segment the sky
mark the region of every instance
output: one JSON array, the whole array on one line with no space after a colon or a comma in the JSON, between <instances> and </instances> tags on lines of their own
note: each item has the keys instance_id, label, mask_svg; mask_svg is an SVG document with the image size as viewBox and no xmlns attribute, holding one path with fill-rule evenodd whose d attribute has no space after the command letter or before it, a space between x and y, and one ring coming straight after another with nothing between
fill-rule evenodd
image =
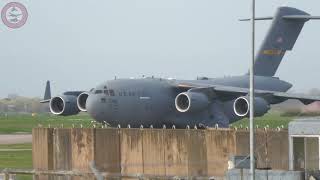
<instances>
[{"instance_id":1,"label":"sky","mask_svg":"<svg viewBox=\"0 0 320 180\"><path fill-rule=\"evenodd\" d=\"M250 60L250 39L251 27L249 22L239 22L238 19L251 17L251 0L243 0L239 1L231 0L97 0L43 0L39 1L29 0L16 0L26 6L29 15L26 24L18 29L11 29L7 27L0 20L0 98L4 98L10 93L16 93L22 96L39 97L43 96L46 80L51 80L52 93L56 95L68 90L88 90L102 82L115 77L122 78L148 76L168 77L180 79L194 79L198 76L219 77L234 75L242 75L248 71ZM282 79L291 82L295 91L302 92L314 88L320 88L320 84L317 80L320 75L319 43L320 39L320 21L308 21L305 26L293 50L287 53L280 66L276 75ZM273 15L277 7L285 5L299 8L313 15L320 15L320 0L270 0L266 1L256 0L257 16L268 16ZM256 44L260 45L270 25L270 21L257 21ZM1 0L0 5L1 10L10 0Z\"/></svg>"}]
</instances>

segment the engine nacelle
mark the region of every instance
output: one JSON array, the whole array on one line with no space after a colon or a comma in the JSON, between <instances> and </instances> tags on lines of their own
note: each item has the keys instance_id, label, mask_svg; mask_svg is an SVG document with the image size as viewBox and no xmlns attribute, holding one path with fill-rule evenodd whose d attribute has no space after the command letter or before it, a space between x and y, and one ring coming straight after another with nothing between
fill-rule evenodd
<instances>
[{"instance_id":1,"label":"engine nacelle","mask_svg":"<svg viewBox=\"0 0 320 180\"><path fill-rule=\"evenodd\" d=\"M194 112L204 110L209 104L210 103L208 98L205 94L196 92L185 92L178 94L176 98L175 99L175 103L176 109L180 112Z\"/></svg>"},{"instance_id":2,"label":"engine nacelle","mask_svg":"<svg viewBox=\"0 0 320 180\"><path fill-rule=\"evenodd\" d=\"M249 101L249 97L245 96L237 98L234 102L233 107L233 108L236 115L240 117L244 117L249 115L250 106ZM262 116L269 111L270 107L270 104L264 99L260 97L255 97L254 100L254 108L255 116Z\"/></svg>"},{"instance_id":3,"label":"engine nacelle","mask_svg":"<svg viewBox=\"0 0 320 180\"><path fill-rule=\"evenodd\" d=\"M60 115L65 116L78 114L80 111L78 107L77 106L77 98L76 96L68 95L61 95L63 96L58 96L51 98L49 105L50 109L51 112L56 115Z\"/></svg>"},{"instance_id":4,"label":"engine nacelle","mask_svg":"<svg viewBox=\"0 0 320 180\"><path fill-rule=\"evenodd\" d=\"M80 94L77 98L77 107L78 107L80 111L86 112L87 111L86 106L86 102L89 95L87 92L84 92Z\"/></svg>"}]
</instances>

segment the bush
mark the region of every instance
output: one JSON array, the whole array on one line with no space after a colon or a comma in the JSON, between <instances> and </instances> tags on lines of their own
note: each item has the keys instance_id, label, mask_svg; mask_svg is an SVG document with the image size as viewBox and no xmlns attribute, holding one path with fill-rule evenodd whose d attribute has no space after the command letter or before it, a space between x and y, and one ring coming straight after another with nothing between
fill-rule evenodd
<instances>
[{"instance_id":1,"label":"bush","mask_svg":"<svg viewBox=\"0 0 320 180\"><path fill-rule=\"evenodd\" d=\"M286 111L280 114L281 117L291 117L300 116L301 115L301 111L299 110L288 110L290 111Z\"/></svg>"},{"instance_id":2,"label":"bush","mask_svg":"<svg viewBox=\"0 0 320 180\"><path fill-rule=\"evenodd\" d=\"M320 112L302 112L299 110L289 110L291 111L286 111L280 114L280 116L285 117L303 117L301 116L309 117L316 116L320 116Z\"/></svg>"}]
</instances>

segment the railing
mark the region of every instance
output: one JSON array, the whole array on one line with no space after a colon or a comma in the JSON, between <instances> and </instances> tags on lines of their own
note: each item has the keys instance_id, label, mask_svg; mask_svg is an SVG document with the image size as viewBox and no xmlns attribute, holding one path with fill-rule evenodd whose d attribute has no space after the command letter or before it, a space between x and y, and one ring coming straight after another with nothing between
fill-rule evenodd
<instances>
[{"instance_id":1,"label":"railing","mask_svg":"<svg viewBox=\"0 0 320 180\"><path fill-rule=\"evenodd\" d=\"M76 176L81 177L85 179L90 178L96 178L97 180L110 179L119 179L123 178L130 179L137 179L141 180L150 179L161 179L176 180L185 179L206 180L215 180L224 179L220 177L216 177L194 176L170 176L160 175L138 174L122 174L116 173L98 172L94 172L74 171L76 170L71 171L67 171L47 170L30 170L8 169L4 169L0 172L5 175L4 176L4 180L9 180L10 175L31 175L35 178L33 179L38 179L39 176L46 176L44 175L53 176L69 176L73 177Z\"/></svg>"}]
</instances>

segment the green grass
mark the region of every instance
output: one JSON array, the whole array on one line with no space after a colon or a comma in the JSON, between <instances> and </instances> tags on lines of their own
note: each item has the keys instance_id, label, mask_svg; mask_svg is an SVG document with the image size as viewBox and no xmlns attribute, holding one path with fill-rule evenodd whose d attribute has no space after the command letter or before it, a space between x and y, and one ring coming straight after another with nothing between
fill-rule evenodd
<instances>
[{"instance_id":1,"label":"green grass","mask_svg":"<svg viewBox=\"0 0 320 180\"><path fill-rule=\"evenodd\" d=\"M0 169L8 168L19 169L32 169L32 150L31 152L32 145L30 144L12 144L8 145L0 145ZM19 175L15 177L18 179L16 180L31 180L33 176L27 175ZM18 150L20 149L23 151L11 151L14 150Z\"/></svg>"},{"instance_id":2,"label":"green grass","mask_svg":"<svg viewBox=\"0 0 320 180\"><path fill-rule=\"evenodd\" d=\"M30 150L26 150L22 151L1 151L0 154L0 167L1 169L5 168L24 169L32 169L32 151Z\"/></svg>"},{"instance_id":3,"label":"green grass","mask_svg":"<svg viewBox=\"0 0 320 180\"><path fill-rule=\"evenodd\" d=\"M74 125L79 128L81 123L85 127L92 127L91 120L92 122L92 118L85 114L83 114L72 116L57 116L45 114L40 114L35 116L27 115L21 115L13 114L8 116L0 115L0 134L26 133L32 133L32 128L40 126L45 127L71 127ZM268 126L271 128L282 127L287 128L289 122L300 116L291 114L288 116L285 114L273 111L269 113L262 117L255 118L255 123L257 126L262 128ZM250 125L248 119L243 119L232 124L233 127L238 127L242 126L244 128Z\"/></svg>"},{"instance_id":4,"label":"green grass","mask_svg":"<svg viewBox=\"0 0 320 180\"><path fill-rule=\"evenodd\" d=\"M75 124L75 127L80 127L81 123L85 127L92 126L91 121L93 120L87 115L82 114L74 116L65 116L67 117L59 116L53 116L46 114L39 115L33 116L26 114L22 115L14 114L9 114L7 117L2 114L0 116L0 134L26 133L32 133L32 128L40 126L45 127L61 127L63 124L63 127L71 127ZM31 152L32 144L11 144L9 145L0 145L0 149L2 149L0 152L0 169L8 168L19 169L32 169L32 150ZM18 180L32 180L32 176L28 175L17 175L16 178ZM12 149L25 149L21 151L9 151Z\"/></svg>"},{"instance_id":5,"label":"green grass","mask_svg":"<svg viewBox=\"0 0 320 180\"><path fill-rule=\"evenodd\" d=\"M17 177L16 175L16 180L33 180L33 177L30 175L18 175Z\"/></svg>"},{"instance_id":6,"label":"green grass","mask_svg":"<svg viewBox=\"0 0 320 180\"><path fill-rule=\"evenodd\" d=\"M0 144L0 149L32 149L32 144L26 143L28 144Z\"/></svg>"},{"instance_id":7,"label":"green grass","mask_svg":"<svg viewBox=\"0 0 320 180\"><path fill-rule=\"evenodd\" d=\"M281 127L288 128L288 123L296 118L298 118L298 116L283 116L281 113L277 112L271 112L264 115L265 116L255 118L254 124L260 128L263 128L268 126L270 128L274 128ZM248 118L246 118L232 124L232 127L242 127L240 126L244 127L242 128L249 127L249 122Z\"/></svg>"},{"instance_id":8,"label":"green grass","mask_svg":"<svg viewBox=\"0 0 320 180\"><path fill-rule=\"evenodd\" d=\"M30 133L32 132L32 128L40 126L47 127L61 127L63 124L63 127L72 127L72 125L74 125L79 128L81 123L84 127L89 127L91 123L92 119L87 115L79 114L81 115L69 116L56 116L45 114L33 116L29 115L18 115L13 114L7 116L1 115L0 118L0 134L24 133Z\"/></svg>"}]
</instances>

